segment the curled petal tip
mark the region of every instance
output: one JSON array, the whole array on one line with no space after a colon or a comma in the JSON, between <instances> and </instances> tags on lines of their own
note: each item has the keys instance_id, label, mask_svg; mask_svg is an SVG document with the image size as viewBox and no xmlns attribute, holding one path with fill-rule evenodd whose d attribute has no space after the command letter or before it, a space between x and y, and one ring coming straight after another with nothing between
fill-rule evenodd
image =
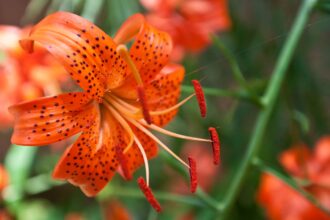
<instances>
[{"instance_id":1,"label":"curled petal tip","mask_svg":"<svg viewBox=\"0 0 330 220\"><path fill-rule=\"evenodd\" d=\"M206 116L207 109L206 102L203 90L201 85L198 80L192 80L192 82L195 92L197 100L200 110L200 112L202 117L205 118Z\"/></svg>"},{"instance_id":2,"label":"curled petal tip","mask_svg":"<svg viewBox=\"0 0 330 220\"><path fill-rule=\"evenodd\" d=\"M22 39L24 40L20 40L19 43L23 50L24 50L29 53L32 53L34 49L34 41L29 39Z\"/></svg>"},{"instance_id":3,"label":"curled petal tip","mask_svg":"<svg viewBox=\"0 0 330 220\"><path fill-rule=\"evenodd\" d=\"M197 169L196 162L192 157L188 157L189 164L190 168L189 170L190 176L191 188L191 192L194 193L196 192L197 187L198 183L197 178Z\"/></svg>"},{"instance_id":4,"label":"curled petal tip","mask_svg":"<svg viewBox=\"0 0 330 220\"><path fill-rule=\"evenodd\" d=\"M151 189L148 186L145 181L142 177L139 177L137 181L139 186L141 190L144 194L146 198L151 205L157 212L161 212L162 209L159 203L153 194Z\"/></svg>"},{"instance_id":5,"label":"curled petal tip","mask_svg":"<svg viewBox=\"0 0 330 220\"><path fill-rule=\"evenodd\" d=\"M208 128L212 142L213 152L214 164L217 165L220 163L220 142L218 134L215 128L213 127Z\"/></svg>"}]
</instances>

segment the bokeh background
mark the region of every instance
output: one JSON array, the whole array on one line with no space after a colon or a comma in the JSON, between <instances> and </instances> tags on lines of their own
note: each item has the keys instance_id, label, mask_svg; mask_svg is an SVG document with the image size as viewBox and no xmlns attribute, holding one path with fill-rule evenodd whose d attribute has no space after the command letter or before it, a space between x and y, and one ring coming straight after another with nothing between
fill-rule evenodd
<instances>
[{"instance_id":1,"label":"bokeh background","mask_svg":"<svg viewBox=\"0 0 330 220\"><path fill-rule=\"evenodd\" d=\"M117 175L102 194L96 198L87 198L75 187L67 183L51 180L51 172L67 143L62 143L57 146L38 148L35 154L29 149L14 148L10 150L10 138L12 129L8 127L0 130L0 155L1 163L12 164L13 167L25 167L23 171L15 171L15 175L23 179L21 188L24 192L22 198L16 198L15 192L5 190L1 206L2 210L13 210L12 219L102 219L116 212L125 213L135 219L216 219L214 212L201 205L178 202L165 196L182 195L192 203L196 201L189 192L189 185L177 163L163 153L158 157L150 162L152 188L163 195L165 199L161 199L164 210L161 214L157 215L141 195L135 181L125 182ZM297 143L303 143L312 147L318 138L330 133L330 77L329 73L330 61L330 16L318 10L310 20L296 51L269 126L263 144L261 158L279 169L278 156L282 151ZM222 162L219 168L212 166L212 151L207 145L160 137L180 155L199 155L199 170L202 188L214 198L220 201L231 182L231 179L246 152L246 148L249 141L258 112L258 106L246 100L223 96L216 92L207 94L208 114L206 120L200 117L196 101L189 102L182 107L174 121L168 126L169 130L195 136L208 137L207 127L216 126L220 134L222 146ZM219 34L227 48L233 52L250 87L257 94L263 94L277 58L301 2L300 0L257 0L251 1L229 0L229 10L232 27ZM82 1L76 0L10 0L0 0L0 24L23 26L37 22L46 14L59 10L65 10L77 13L91 20L112 36L123 21L130 15L136 12L146 12L137 0ZM182 94L183 98L190 93L190 79L201 79L204 87L224 90L239 91L239 87L233 79L229 65L219 49L211 44L199 53L186 55L182 62L186 68L186 77ZM256 193L259 183L260 172L255 171L244 185L229 219L266 219L264 211L256 201ZM63 90L75 88L67 82L62 85ZM135 176L143 175L145 170L141 168Z\"/></svg>"}]
</instances>

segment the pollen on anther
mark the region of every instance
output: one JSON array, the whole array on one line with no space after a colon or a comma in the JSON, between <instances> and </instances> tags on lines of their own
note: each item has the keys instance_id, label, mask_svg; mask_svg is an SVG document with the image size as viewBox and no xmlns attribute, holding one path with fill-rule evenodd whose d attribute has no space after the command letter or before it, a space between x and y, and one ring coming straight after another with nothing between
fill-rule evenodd
<instances>
[{"instance_id":1,"label":"pollen on anther","mask_svg":"<svg viewBox=\"0 0 330 220\"><path fill-rule=\"evenodd\" d=\"M116 148L116 155L118 160L120 164L124 175L126 179L127 180L131 180L132 178L131 172L130 174L128 167L127 160L127 159L124 154L122 149L118 146Z\"/></svg>"},{"instance_id":2,"label":"pollen on anther","mask_svg":"<svg viewBox=\"0 0 330 220\"><path fill-rule=\"evenodd\" d=\"M142 86L137 86L137 92L140 104L141 104L142 110L142 111L144 118L148 124L151 124L152 122L149 111L148 106L146 100L144 89Z\"/></svg>"},{"instance_id":3,"label":"pollen on anther","mask_svg":"<svg viewBox=\"0 0 330 220\"><path fill-rule=\"evenodd\" d=\"M200 110L201 116L204 118L206 115L207 110L205 97L204 94L202 87L199 82L198 80L192 80L192 82L195 92L197 100Z\"/></svg>"},{"instance_id":4,"label":"pollen on anther","mask_svg":"<svg viewBox=\"0 0 330 220\"><path fill-rule=\"evenodd\" d=\"M211 127L207 130L209 130L210 136L212 141L213 153L214 164L217 165L220 163L220 142L218 134L215 128L213 127Z\"/></svg>"},{"instance_id":5,"label":"pollen on anther","mask_svg":"<svg viewBox=\"0 0 330 220\"><path fill-rule=\"evenodd\" d=\"M198 183L197 178L197 171L196 162L192 157L188 157L189 164L190 168L189 170L190 176L191 192L194 193L196 192L197 187Z\"/></svg>"},{"instance_id":6,"label":"pollen on anther","mask_svg":"<svg viewBox=\"0 0 330 220\"><path fill-rule=\"evenodd\" d=\"M153 194L151 189L147 185L145 181L142 177L139 177L137 181L139 186L141 190L144 194L146 198L151 205L157 212L161 212L161 207L159 203Z\"/></svg>"}]
</instances>

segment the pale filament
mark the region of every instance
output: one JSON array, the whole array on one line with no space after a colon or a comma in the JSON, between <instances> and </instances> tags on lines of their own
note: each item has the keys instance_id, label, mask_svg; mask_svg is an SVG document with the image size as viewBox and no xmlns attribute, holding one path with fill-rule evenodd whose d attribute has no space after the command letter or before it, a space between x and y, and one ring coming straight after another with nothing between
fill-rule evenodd
<instances>
[{"instance_id":1,"label":"pale filament","mask_svg":"<svg viewBox=\"0 0 330 220\"><path fill-rule=\"evenodd\" d=\"M195 96L195 92L194 94L192 94L180 102L175 105L163 110L153 111L149 111L150 115L160 115L165 114L177 109L184 104L194 96Z\"/></svg>"},{"instance_id":2,"label":"pale filament","mask_svg":"<svg viewBox=\"0 0 330 220\"><path fill-rule=\"evenodd\" d=\"M188 140L194 141L207 142L212 142L212 140L208 139L200 138L189 136L178 134L174 132L172 132L157 126L153 124L149 125L150 124L146 123L144 119L141 119L139 122L143 125L154 130L164 134L170 136L177 138Z\"/></svg>"},{"instance_id":3,"label":"pale filament","mask_svg":"<svg viewBox=\"0 0 330 220\"><path fill-rule=\"evenodd\" d=\"M108 98L110 95L113 100L114 98L116 102L117 101L118 104L121 104L124 109L125 112L128 112L128 114L135 114L141 116L142 119L141 109L129 104L121 99L116 97L109 94L107 94ZM194 94L192 94L180 102L175 105L163 110L153 111L149 111L150 115L158 115L165 114L172 111L177 109L187 102L188 101L193 97L195 96L195 92ZM129 113L125 107L130 109L132 112Z\"/></svg>"},{"instance_id":4,"label":"pale filament","mask_svg":"<svg viewBox=\"0 0 330 220\"><path fill-rule=\"evenodd\" d=\"M148 159L145 151L143 147L138 138L134 135L134 140L138 147L142 155L144 162L145 165L146 179L147 186L149 186L149 168Z\"/></svg>"},{"instance_id":5,"label":"pale filament","mask_svg":"<svg viewBox=\"0 0 330 220\"><path fill-rule=\"evenodd\" d=\"M168 147L155 136L147 129L141 125L141 124L134 120L128 117L125 117L128 121L134 125L148 136L156 142L166 151L170 154L181 163L188 168L190 168L190 166L186 163L178 156Z\"/></svg>"},{"instance_id":6,"label":"pale filament","mask_svg":"<svg viewBox=\"0 0 330 220\"><path fill-rule=\"evenodd\" d=\"M122 44L121 44L117 46L116 50L125 61L128 65L131 70L134 77L138 85L143 86L143 82L140 74L136 66L131 58L126 46Z\"/></svg>"},{"instance_id":7,"label":"pale filament","mask_svg":"<svg viewBox=\"0 0 330 220\"><path fill-rule=\"evenodd\" d=\"M95 105L97 109L98 115L97 113L98 117L98 126L97 128L99 132L98 142L95 149L95 154L100 148L101 150L101 148L103 144L103 130L101 125L102 121L102 117L99 105L97 104L95 104Z\"/></svg>"},{"instance_id":8,"label":"pale filament","mask_svg":"<svg viewBox=\"0 0 330 220\"><path fill-rule=\"evenodd\" d=\"M129 135L130 141L126 147L125 148L123 152L124 154L130 149L133 144L134 140L134 134L131 128L123 117L113 108L112 108L110 104L106 102L104 102L105 105L115 118L128 133Z\"/></svg>"},{"instance_id":9,"label":"pale filament","mask_svg":"<svg viewBox=\"0 0 330 220\"><path fill-rule=\"evenodd\" d=\"M131 110L132 111L141 112L141 109L134 106L126 102L120 98L119 98L115 95L111 95L111 97L117 101L117 102L121 104L125 107ZM109 93L108 95L110 95Z\"/></svg>"},{"instance_id":10,"label":"pale filament","mask_svg":"<svg viewBox=\"0 0 330 220\"><path fill-rule=\"evenodd\" d=\"M132 118L139 119L143 118L141 114L140 115L140 111L136 112L133 112L124 107L124 106L115 100L114 100L112 96L108 95L107 94L107 98L106 100L112 104L117 110L127 115Z\"/></svg>"}]
</instances>

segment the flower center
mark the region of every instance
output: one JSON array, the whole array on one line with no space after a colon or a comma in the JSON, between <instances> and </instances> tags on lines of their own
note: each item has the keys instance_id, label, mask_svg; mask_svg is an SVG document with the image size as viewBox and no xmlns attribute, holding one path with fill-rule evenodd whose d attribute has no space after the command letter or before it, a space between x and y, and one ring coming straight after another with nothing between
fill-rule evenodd
<instances>
[{"instance_id":1,"label":"flower center","mask_svg":"<svg viewBox=\"0 0 330 220\"><path fill-rule=\"evenodd\" d=\"M153 111L148 108L148 101L145 97L145 88L140 74L134 63L131 59L126 47L127 46L120 45L117 49L118 53L123 57L134 76L137 86L137 100L126 100L115 94L110 91L107 91L104 96L104 101L102 104L120 124L127 133L130 139L124 148L116 149L117 156L122 168L126 179L130 179L131 177L128 171L124 157L126 153L130 150L134 143L136 144L142 156L145 165L146 181L146 186L141 188L144 189L144 193L150 194L148 187L149 185L149 168L147 155L141 142L137 136L134 133L131 126L133 126L142 132L157 143L161 147L171 155L184 166L188 168L191 178L191 191L196 192L197 182L196 163L193 159L189 157L189 165L171 150L172 149L158 139L150 130L153 130L172 137L188 140L212 143L214 152L216 152L215 156L220 157L220 150L214 150L220 147L218 137L214 128L210 129L211 139L207 139L188 136L169 131L152 123L151 117L168 113L178 109L180 107L193 97L197 95L197 99L203 118L206 113L206 105L202 89L198 81L193 81L195 92L178 103L165 109ZM215 164L219 161L215 159ZM149 199L153 201L151 196Z\"/></svg>"}]
</instances>

